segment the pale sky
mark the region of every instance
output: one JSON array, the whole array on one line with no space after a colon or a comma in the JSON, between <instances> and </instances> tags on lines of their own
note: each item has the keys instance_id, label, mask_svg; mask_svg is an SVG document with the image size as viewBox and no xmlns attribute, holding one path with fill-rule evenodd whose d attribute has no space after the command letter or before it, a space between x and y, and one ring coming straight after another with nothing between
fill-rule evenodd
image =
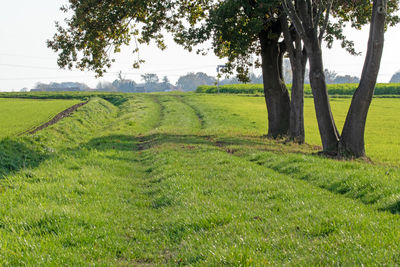
<instances>
[{"instance_id":1,"label":"pale sky","mask_svg":"<svg viewBox=\"0 0 400 267\"><path fill-rule=\"evenodd\" d=\"M214 76L216 75L216 66L226 62L211 54L207 56L202 56L187 52L171 41L167 42L168 50L160 51L153 45L140 47L141 58L147 61L140 69L132 69L133 56L130 52L131 48L124 49L122 53L116 56L117 61L106 75L98 80L94 78L94 73L77 71L59 70L56 61L57 57L55 53L46 47L46 40L51 38L55 32L54 21L60 21L64 19L64 14L59 11L60 6L68 2L64 0L15 0L11 1L1 0L0 9L0 91L17 91L25 87L31 89L36 82L61 82L65 81L82 82L94 88L100 80L112 81L117 78L117 72L122 71L125 77L140 82L140 75L144 73L157 73L159 77L167 76L173 84L180 76L190 72L196 72L201 71ZM378 82L388 82L393 74L400 69L400 24L394 28L390 28L386 35L385 48ZM332 50L324 49L324 63L325 67L342 75L346 74L360 76L364 60L364 55L356 57L349 55L337 45ZM366 48L368 33L368 27L362 31L348 30L348 35L354 40L359 51L364 52Z\"/></svg>"}]
</instances>

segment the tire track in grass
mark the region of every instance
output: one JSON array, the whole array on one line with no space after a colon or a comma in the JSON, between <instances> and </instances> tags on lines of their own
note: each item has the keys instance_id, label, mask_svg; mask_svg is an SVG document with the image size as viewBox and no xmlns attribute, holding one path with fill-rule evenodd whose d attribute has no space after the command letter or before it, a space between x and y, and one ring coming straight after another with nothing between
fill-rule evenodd
<instances>
[{"instance_id":1,"label":"tire track in grass","mask_svg":"<svg viewBox=\"0 0 400 267\"><path fill-rule=\"evenodd\" d=\"M195 106L191 104L188 103L184 97L180 96L176 96L182 103L188 106L193 110L197 117L200 123L200 128L201 130L205 129L205 124L206 122L204 118L204 114Z\"/></svg>"},{"instance_id":2,"label":"tire track in grass","mask_svg":"<svg viewBox=\"0 0 400 267\"><path fill-rule=\"evenodd\" d=\"M153 129L157 129L157 128L161 127L163 121L165 116L165 108L163 104L162 106L161 100L160 102L159 96L155 95L151 96L151 97L155 103L159 106L159 115L158 122L154 125Z\"/></svg>"},{"instance_id":3,"label":"tire track in grass","mask_svg":"<svg viewBox=\"0 0 400 267\"><path fill-rule=\"evenodd\" d=\"M149 97L153 100L153 101L159 108L159 112L157 121L152 128L148 131L147 135L139 135L137 138L137 149L138 151L142 151L149 148L151 145L152 141L148 139L148 133L156 130L161 127L164 120L165 114L165 107L162 105L158 95L153 95Z\"/></svg>"},{"instance_id":4,"label":"tire track in grass","mask_svg":"<svg viewBox=\"0 0 400 267\"><path fill-rule=\"evenodd\" d=\"M161 95L151 96L160 108L160 118L157 124L145 134L138 137L138 150L140 151L148 149L157 144L161 144L167 142L174 143L187 138L197 138L199 132L204 126L202 115L189 105L188 105L182 100L181 96Z\"/></svg>"},{"instance_id":5,"label":"tire track in grass","mask_svg":"<svg viewBox=\"0 0 400 267\"><path fill-rule=\"evenodd\" d=\"M201 121L193 108L186 104L182 101L180 96L169 96L168 95L160 99L160 104L165 107L163 108L164 115L164 119L161 127L160 128L160 133L186 134L191 133L189 134L197 133L201 128Z\"/></svg>"}]
</instances>

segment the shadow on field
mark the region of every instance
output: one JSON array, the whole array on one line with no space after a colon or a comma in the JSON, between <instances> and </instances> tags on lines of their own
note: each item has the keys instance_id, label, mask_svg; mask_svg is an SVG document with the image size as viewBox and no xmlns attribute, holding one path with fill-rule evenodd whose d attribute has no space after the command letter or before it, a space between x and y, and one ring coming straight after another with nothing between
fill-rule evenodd
<instances>
[{"instance_id":1,"label":"shadow on field","mask_svg":"<svg viewBox=\"0 0 400 267\"><path fill-rule=\"evenodd\" d=\"M394 214L400 214L400 201L397 201L388 206L380 209L380 210L384 211L388 211Z\"/></svg>"},{"instance_id":2,"label":"shadow on field","mask_svg":"<svg viewBox=\"0 0 400 267\"><path fill-rule=\"evenodd\" d=\"M263 145L264 143L260 141L246 140L240 138L228 137L224 138L212 136L188 135L158 134L154 134L150 135L140 136L118 135L114 135L97 138L91 140L84 146L89 149L106 150L114 149L112 150L131 151L139 151L149 149L153 147L165 144L186 145L192 146L197 145L207 145L221 147L232 145L240 145L250 146Z\"/></svg>"},{"instance_id":3,"label":"shadow on field","mask_svg":"<svg viewBox=\"0 0 400 267\"><path fill-rule=\"evenodd\" d=\"M188 135L166 134L162 134L140 135L139 136L125 135L111 135L93 139L83 146L88 149L128 151L142 151L163 145L169 144L179 149L193 150L201 146L208 146L211 148L217 148L228 153L241 157L247 153L241 153L249 148L253 151L263 151L280 152L276 148L274 151L274 144L271 145L261 138L257 138L231 137L225 137L205 135ZM400 201L396 201L379 208L379 210L389 212L393 214L400 214ZM300 171L295 168L291 168L290 162L286 163L282 162L283 166L280 170L272 167L267 167L285 175L292 176L292 172ZM342 172L346 167L347 162L342 163L338 162L325 170L332 172L332 175L342 175ZM320 185L320 187L336 194L345 195L349 191L342 191ZM132 157L120 158L127 161L136 161L141 159L132 154ZM310 171L310 168L305 168L300 179L306 180L307 171ZM320 178L318 172L320 169L315 169L313 179L317 180ZM357 173L357 168L352 166L349 172L353 171ZM361 194L350 198L357 199L362 199ZM346 186L346 180L342 180L339 185ZM307 154L311 157L316 157L315 155ZM245 157L244 157L245 160L254 161ZM374 203L365 202L366 205ZM298 153L306 154L307 153L297 152ZM294 176L293 179L299 179ZM300 162L304 161L303 157Z\"/></svg>"},{"instance_id":4,"label":"shadow on field","mask_svg":"<svg viewBox=\"0 0 400 267\"><path fill-rule=\"evenodd\" d=\"M10 138L7 138L0 140L0 179L7 175L13 172L16 172L24 168L36 167L43 161L48 158L48 154L41 150L29 148L26 143L19 142Z\"/></svg>"}]
</instances>

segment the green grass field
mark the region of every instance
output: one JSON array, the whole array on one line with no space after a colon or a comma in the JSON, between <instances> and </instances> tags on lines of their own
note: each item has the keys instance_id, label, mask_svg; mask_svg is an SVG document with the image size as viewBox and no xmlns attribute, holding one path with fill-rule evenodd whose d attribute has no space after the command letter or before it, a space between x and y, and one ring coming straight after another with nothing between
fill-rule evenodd
<instances>
[{"instance_id":1,"label":"green grass field","mask_svg":"<svg viewBox=\"0 0 400 267\"><path fill-rule=\"evenodd\" d=\"M0 142L0 217L0 265L113 265L117 266L138 265L162 266L179 265L209 266L320 265L400 265L400 169L397 138L390 139L397 131L395 117L399 108L396 99L375 99L370 114L367 132L368 152L376 164L359 161L338 161L314 155L318 141L310 98L306 102L308 142L315 145L299 145L269 140L261 136L266 134L266 109L262 98L230 95L161 94L124 95L122 101L109 101L99 98L94 98L70 117L34 135L15 138L3 138ZM335 115L340 123L349 103L349 99L339 99L332 102ZM385 146L393 148L392 152L377 149ZM375 148L370 146L371 141L378 142Z\"/></svg>"},{"instance_id":2,"label":"green grass field","mask_svg":"<svg viewBox=\"0 0 400 267\"><path fill-rule=\"evenodd\" d=\"M47 121L60 112L80 102L76 100L43 100L21 99L10 99L0 98L0 138L21 133L25 131L41 124Z\"/></svg>"},{"instance_id":3,"label":"green grass field","mask_svg":"<svg viewBox=\"0 0 400 267\"><path fill-rule=\"evenodd\" d=\"M209 121L212 131L218 130L219 133L226 133L230 132L234 134L258 136L266 134L267 130L266 109L264 97L256 97L232 95L222 95L218 96L212 95L200 95L190 99L199 106L203 113L207 113L214 121ZM380 98L373 100L371 108L368 117L366 131L366 150L367 154L374 162L387 164L396 166L400 166L400 125L399 121L400 107L400 100L395 98ZM305 98L305 120L306 142L311 145L321 145L315 113L313 99ZM338 128L342 129L344 122L351 100L347 98L332 98L331 103L333 112ZM229 117L228 123L224 117ZM231 123L236 120L239 123ZM245 124L241 121L247 121Z\"/></svg>"}]
</instances>

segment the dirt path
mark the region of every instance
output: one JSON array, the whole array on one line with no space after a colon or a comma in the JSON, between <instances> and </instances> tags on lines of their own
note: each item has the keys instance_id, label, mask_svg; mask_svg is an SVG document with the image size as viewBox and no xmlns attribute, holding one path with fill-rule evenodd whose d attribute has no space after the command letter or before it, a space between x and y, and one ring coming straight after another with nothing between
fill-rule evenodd
<instances>
[{"instance_id":1,"label":"dirt path","mask_svg":"<svg viewBox=\"0 0 400 267\"><path fill-rule=\"evenodd\" d=\"M56 123L62 119L66 117L68 117L80 107L87 104L90 101L86 101L86 102L79 103L73 106L72 106L65 110L59 113L49 121L39 126L32 130L28 130L22 133L21 135L28 133L29 134L33 134L46 128Z\"/></svg>"}]
</instances>

